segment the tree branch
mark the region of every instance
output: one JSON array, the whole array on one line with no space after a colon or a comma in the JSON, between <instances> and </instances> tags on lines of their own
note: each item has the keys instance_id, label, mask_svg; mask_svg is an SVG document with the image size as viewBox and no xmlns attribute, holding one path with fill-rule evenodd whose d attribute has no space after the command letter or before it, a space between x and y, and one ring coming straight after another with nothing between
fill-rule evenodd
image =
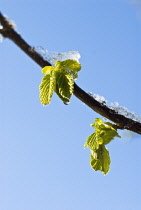
<instances>
[{"instance_id":1,"label":"tree branch","mask_svg":"<svg viewBox=\"0 0 141 210\"><path fill-rule=\"evenodd\" d=\"M122 115L118 114L113 110L104 104L99 102L83 90L75 83L74 86L74 95L83 102L96 112L106 118L112 121L117 124L116 125L117 129L125 129L141 134L141 123L138 122L128 118ZM24 40L14 29L12 25L9 20L2 15L2 13L0 13L0 25L1 23L0 33L3 37L8 38L11 40L19 47L29 56L38 64L42 67L47 66L51 66L51 64L43 58L40 54L35 51L33 47L32 47L26 42Z\"/></svg>"}]
</instances>

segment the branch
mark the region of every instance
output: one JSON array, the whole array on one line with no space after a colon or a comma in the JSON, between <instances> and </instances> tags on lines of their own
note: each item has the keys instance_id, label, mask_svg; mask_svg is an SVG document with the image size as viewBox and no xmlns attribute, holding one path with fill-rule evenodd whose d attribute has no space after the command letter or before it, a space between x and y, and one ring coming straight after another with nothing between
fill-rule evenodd
<instances>
[{"instance_id":1,"label":"branch","mask_svg":"<svg viewBox=\"0 0 141 210\"><path fill-rule=\"evenodd\" d=\"M133 120L117 113L104 104L99 102L83 90L75 83L74 84L74 95L83 102L96 112L106 118L112 121L117 124L116 125L117 129L125 129L141 134L141 123ZM33 47L32 47L26 42L24 40L14 29L10 21L0 13L0 25L1 23L0 33L3 37L8 38L11 40L18 46L29 56L38 64L42 67L47 66L51 66L51 64L43 58L40 54L35 51Z\"/></svg>"}]
</instances>

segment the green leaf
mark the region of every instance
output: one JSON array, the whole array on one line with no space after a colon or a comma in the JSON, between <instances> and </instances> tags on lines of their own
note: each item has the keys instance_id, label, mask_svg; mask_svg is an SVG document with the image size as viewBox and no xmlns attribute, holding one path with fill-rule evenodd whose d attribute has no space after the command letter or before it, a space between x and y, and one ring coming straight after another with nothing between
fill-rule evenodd
<instances>
[{"instance_id":1,"label":"green leaf","mask_svg":"<svg viewBox=\"0 0 141 210\"><path fill-rule=\"evenodd\" d=\"M106 127L102 129L101 134L100 133L102 140L103 138L103 144L105 145L109 143L116 137L121 137L117 134L116 130L112 130L112 128L108 128Z\"/></svg>"},{"instance_id":2,"label":"green leaf","mask_svg":"<svg viewBox=\"0 0 141 210\"><path fill-rule=\"evenodd\" d=\"M91 160L90 160L92 168L97 171L98 170L100 170L105 174L109 171L110 159L108 150L105 147L105 145L111 142L114 138L115 137L120 137L117 132L116 130L116 126L114 124L107 122L104 123L101 119L97 118L96 118L93 124L90 125L95 128L95 132L90 135L86 140L86 142L84 145L84 147L89 147L91 152Z\"/></svg>"},{"instance_id":3,"label":"green leaf","mask_svg":"<svg viewBox=\"0 0 141 210\"><path fill-rule=\"evenodd\" d=\"M62 61L56 61L55 66L55 71L63 71L61 70L65 71L66 71L66 70L62 64L61 65Z\"/></svg>"},{"instance_id":4,"label":"green leaf","mask_svg":"<svg viewBox=\"0 0 141 210\"><path fill-rule=\"evenodd\" d=\"M61 61L57 61L55 65L55 70L58 70L56 71L61 70L65 71L70 74L71 74L74 80L77 79L78 75L78 73L76 72L80 71L81 67L80 63L75 60L71 59L66 59L68 60Z\"/></svg>"},{"instance_id":5,"label":"green leaf","mask_svg":"<svg viewBox=\"0 0 141 210\"><path fill-rule=\"evenodd\" d=\"M61 61L61 66L66 67L64 68L69 69L75 71L80 71L81 70L81 66L80 63L75 60L71 59L66 59L68 60Z\"/></svg>"},{"instance_id":6,"label":"green leaf","mask_svg":"<svg viewBox=\"0 0 141 210\"><path fill-rule=\"evenodd\" d=\"M86 144L85 142L84 147L85 148L88 146L91 150L95 150L99 148L99 144L104 143L100 140L102 139L98 137L96 133L92 133L86 140Z\"/></svg>"},{"instance_id":7,"label":"green leaf","mask_svg":"<svg viewBox=\"0 0 141 210\"><path fill-rule=\"evenodd\" d=\"M102 125L102 120L100 118L96 118L93 124L90 124L92 127L99 128L100 125Z\"/></svg>"},{"instance_id":8,"label":"green leaf","mask_svg":"<svg viewBox=\"0 0 141 210\"><path fill-rule=\"evenodd\" d=\"M48 75L46 74L50 74L52 70L53 72L54 68L55 67L50 66L46 66L42 69L42 73Z\"/></svg>"},{"instance_id":9,"label":"green leaf","mask_svg":"<svg viewBox=\"0 0 141 210\"><path fill-rule=\"evenodd\" d=\"M97 136L97 138L102 138L103 140L103 144L105 145L109 143L111 141L116 137L117 137L121 138L120 137L117 132L115 128L115 125L111 123L107 122L105 122L103 123L101 119L97 118L96 118L94 123L90 125L94 127L95 127L95 132Z\"/></svg>"},{"instance_id":10,"label":"green leaf","mask_svg":"<svg viewBox=\"0 0 141 210\"><path fill-rule=\"evenodd\" d=\"M70 98L73 92L74 86L74 84L73 79L71 75L65 72L61 71L56 71L55 74L56 82L56 86L54 91L56 92L56 93L64 103L66 103L70 102Z\"/></svg>"},{"instance_id":11,"label":"green leaf","mask_svg":"<svg viewBox=\"0 0 141 210\"><path fill-rule=\"evenodd\" d=\"M100 145L98 149L94 151L90 151L92 152L90 156L90 163L92 168L96 171L101 170L99 171L103 171L101 172L106 175L108 172L110 168L110 161L111 163L110 159L109 152L105 147L104 145Z\"/></svg>"},{"instance_id":12,"label":"green leaf","mask_svg":"<svg viewBox=\"0 0 141 210\"><path fill-rule=\"evenodd\" d=\"M40 100L43 105L51 104L50 103L50 102L53 92L55 84L54 72L50 72L52 73L45 75L42 79L42 81L39 87L40 91Z\"/></svg>"},{"instance_id":13,"label":"green leaf","mask_svg":"<svg viewBox=\"0 0 141 210\"><path fill-rule=\"evenodd\" d=\"M46 66L42 69L42 73L46 75L47 76L43 77L40 87L40 99L41 103L45 105L50 103L50 102L53 92L54 91L62 101L66 104L70 102L70 98L73 93L74 87L74 78L75 80L78 76L77 72L81 69L81 67L80 63L75 60L69 59L67 60L62 61L58 61L55 63L55 67L50 66Z\"/></svg>"}]
</instances>

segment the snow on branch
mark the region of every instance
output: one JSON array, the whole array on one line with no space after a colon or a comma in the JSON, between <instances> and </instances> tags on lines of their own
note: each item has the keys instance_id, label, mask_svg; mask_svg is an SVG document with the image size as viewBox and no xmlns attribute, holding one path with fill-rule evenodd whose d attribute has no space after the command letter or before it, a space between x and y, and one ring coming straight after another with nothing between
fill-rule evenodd
<instances>
[{"instance_id":1,"label":"snow on branch","mask_svg":"<svg viewBox=\"0 0 141 210\"><path fill-rule=\"evenodd\" d=\"M99 102L105 105L110 108L110 109L115 111L117 114L122 115L125 117L135 121L141 123L141 117L137 116L137 114L135 112L131 111L128 110L128 108L121 106L120 106L118 102L110 103L112 104L108 105L108 100L105 99L104 96L101 96L97 94L94 94L91 92L87 94L89 94L89 95Z\"/></svg>"},{"instance_id":2,"label":"snow on branch","mask_svg":"<svg viewBox=\"0 0 141 210\"><path fill-rule=\"evenodd\" d=\"M74 92L73 94L80 100L96 112L115 123L118 129L125 129L141 134L141 119L134 114L133 112L129 112L126 108L114 104L109 106L105 103L107 103L104 97L100 97L97 95L92 95L87 93L83 90L75 83L74 84ZM15 29L8 19L0 13L0 33L3 37L8 38L11 40L19 47L29 56L39 65L42 67L46 66L50 66L54 64L52 59L54 56L55 60L58 56L65 56L60 53L61 54L52 55L51 59L47 59L42 55L38 51L37 49L30 46L15 30ZM76 54L77 54L79 60L79 54L76 53L77 52L69 51L76 56Z\"/></svg>"}]
</instances>

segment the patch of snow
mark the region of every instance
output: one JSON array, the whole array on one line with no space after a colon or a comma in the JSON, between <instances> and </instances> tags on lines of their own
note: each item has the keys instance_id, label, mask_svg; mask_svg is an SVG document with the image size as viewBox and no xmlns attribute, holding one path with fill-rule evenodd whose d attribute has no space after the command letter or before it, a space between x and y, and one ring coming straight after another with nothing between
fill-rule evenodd
<instances>
[{"instance_id":1,"label":"patch of snow","mask_svg":"<svg viewBox=\"0 0 141 210\"><path fill-rule=\"evenodd\" d=\"M97 94L93 94L92 92L87 93L96 100L101 103L106 105L108 101L103 97L105 96L101 96Z\"/></svg>"},{"instance_id":2,"label":"patch of snow","mask_svg":"<svg viewBox=\"0 0 141 210\"><path fill-rule=\"evenodd\" d=\"M76 51L72 51L60 53L55 52L49 53L48 50L47 50L42 47L34 47L33 50L34 50L40 54L40 56L41 54L43 58L49 62L54 66L56 62L57 61L61 61L69 59L71 59L75 60L79 62L80 56L80 54Z\"/></svg>"},{"instance_id":3,"label":"patch of snow","mask_svg":"<svg viewBox=\"0 0 141 210\"><path fill-rule=\"evenodd\" d=\"M14 21L10 19L5 15L4 16L5 18L8 23L12 28L13 29L17 29L17 26Z\"/></svg>"},{"instance_id":4,"label":"patch of snow","mask_svg":"<svg viewBox=\"0 0 141 210\"><path fill-rule=\"evenodd\" d=\"M130 111L125 107L121 106L120 107L118 102L117 102L113 103L111 103L109 107L111 109L115 111L115 112L128 118L141 123L141 117L138 117L136 113L132 111Z\"/></svg>"},{"instance_id":5,"label":"patch of snow","mask_svg":"<svg viewBox=\"0 0 141 210\"><path fill-rule=\"evenodd\" d=\"M130 111L125 107L121 106L120 107L118 102L111 103L110 105L107 104L108 102L104 97L97 94L93 94L92 92L87 93L96 100L104 105L105 105L111 109L112 110L113 110L118 114L125 116L127 118L131 119L140 123L141 123L141 117L137 116L137 114L135 112L131 111Z\"/></svg>"},{"instance_id":6,"label":"patch of snow","mask_svg":"<svg viewBox=\"0 0 141 210\"><path fill-rule=\"evenodd\" d=\"M80 55L78 52L79 51L70 51L68 52L58 53L54 52L50 54L50 61L54 66L55 64L55 62L58 61L63 61L68 59L72 59L78 61L79 63Z\"/></svg>"},{"instance_id":7,"label":"patch of snow","mask_svg":"<svg viewBox=\"0 0 141 210\"><path fill-rule=\"evenodd\" d=\"M35 51L40 54L43 58L45 60L49 62L50 58L48 50L40 46L38 47L33 47L31 50Z\"/></svg>"}]
</instances>

